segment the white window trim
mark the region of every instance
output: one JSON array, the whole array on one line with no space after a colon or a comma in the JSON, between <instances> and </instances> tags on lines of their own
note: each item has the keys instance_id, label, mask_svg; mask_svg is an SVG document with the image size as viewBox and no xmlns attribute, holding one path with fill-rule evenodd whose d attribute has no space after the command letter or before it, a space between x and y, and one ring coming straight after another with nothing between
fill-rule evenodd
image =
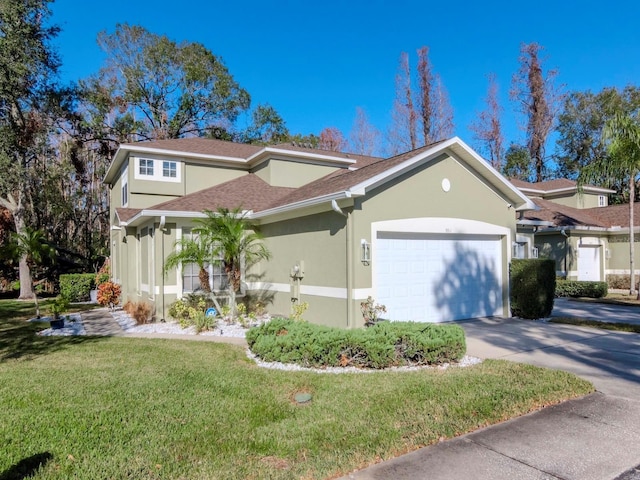
<instances>
[{"instance_id":1,"label":"white window trim","mask_svg":"<svg viewBox=\"0 0 640 480\"><path fill-rule=\"evenodd\" d=\"M599 195L598 198L598 205L599 207L603 207L607 206L607 199L605 195Z\"/></svg>"},{"instance_id":2,"label":"white window trim","mask_svg":"<svg viewBox=\"0 0 640 480\"><path fill-rule=\"evenodd\" d=\"M171 160L153 159L146 157L134 157L134 178L137 180L156 181L160 182L179 183L181 182L182 163L177 160ZM168 162L175 163L176 167L176 177L169 177L163 176L163 162ZM146 161L151 160L153 163L153 175L140 174L140 163L141 159Z\"/></svg>"},{"instance_id":3,"label":"white window trim","mask_svg":"<svg viewBox=\"0 0 640 480\"><path fill-rule=\"evenodd\" d=\"M128 165L122 170L121 181L121 204L124 208L128 206L129 193L128 188Z\"/></svg>"}]
</instances>

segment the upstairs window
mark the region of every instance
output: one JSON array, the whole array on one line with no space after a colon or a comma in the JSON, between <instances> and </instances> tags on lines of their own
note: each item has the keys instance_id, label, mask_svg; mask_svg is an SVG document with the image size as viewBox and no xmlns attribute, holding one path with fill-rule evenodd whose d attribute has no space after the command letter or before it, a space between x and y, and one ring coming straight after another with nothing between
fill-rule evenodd
<instances>
[{"instance_id":1,"label":"upstairs window","mask_svg":"<svg viewBox=\"0 0 640 480\"><path fill-rule=\"evenodd\" d=\"M162 173L163 177L172 178L176 178L177 176L177 166L176 162L168 161L163 161Z\"/></svg>"},{"instance_id":2,"label":"upstairs window","mask_svg":"<svg viewBox=\"0 0 640 480\"><path fill-rule=\"evenodd\" d=\"M181 183L181 162L176 160L169 160L142 158L135 158L134 178L138 180L165 182L177 183Z\"/></svg>"},{"instance_id":3,"label":"upstairs window","mask_svg":"<svg viewBox=\"0 0 640 480\"><path fill-rule=\"evenodd\" d=\"M128 167L125 167L121 175L121 206L126 207L128 203Z\"/></svg>"},{"instance_id":4,"label":"upstairs window","mask_svg":"<svg viewBox=\"0 0 640 480\"><path fill-rule=\"evenodd\" d=\"M153 176L154 174L154 161L150 159L140 159L139 162L139 171L140 175L149 176Z\"/></svg>"}]
</instances>

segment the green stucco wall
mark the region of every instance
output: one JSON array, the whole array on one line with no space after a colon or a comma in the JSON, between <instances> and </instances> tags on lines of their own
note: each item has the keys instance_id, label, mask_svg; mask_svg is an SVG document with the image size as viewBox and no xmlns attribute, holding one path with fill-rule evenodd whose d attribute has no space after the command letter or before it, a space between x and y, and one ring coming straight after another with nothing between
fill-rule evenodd
<instances>
[{"instance_id":1,"label":"green stucco wall","mask_svg":"<svg viewBox=\"0 0 640 480\"><path fill-rule=\"evenodd\" d=\"M251 172L255 174L272 186L291 187L296 188L311 182L331 173L338 169L337 167L300 162L296 162L274 159L270 159L255 167Z\"/></svg>"}]
</instances>

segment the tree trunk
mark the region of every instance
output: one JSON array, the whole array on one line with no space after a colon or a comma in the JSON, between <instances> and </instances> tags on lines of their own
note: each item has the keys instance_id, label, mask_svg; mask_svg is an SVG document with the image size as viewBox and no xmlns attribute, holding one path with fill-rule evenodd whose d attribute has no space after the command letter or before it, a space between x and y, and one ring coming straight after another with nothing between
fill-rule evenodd
<instances>
[{"instance_id":1,"label":"tree trunk","mask_svg":"<svg viewBox=\"0 0 640 480\"><path fill-rule=\"evenodd\" d=\"M632 173L630 180L629 191L629 232L630 254L630 295L636 294L635 283L634 258L634 244L635 240L634 235L634 210L635 188L635 173Z\"/></svg>"},{"instance_id":2,"label":"tree trunk","mask_svg":"<svg viewBox=\"0 0 640 480\"><path fill-rule=\"evenodd\" d=\"M211 292L210 283L210 279L209 274L206 268L200 268L199 273L200 287L205 293L209 293Z\"/></svg>"},{"instance_id":3,"label":"tree trunk","mask_svg":"<svg viewBox=\"0 0 640 480\"><path fill-rule=\"evenodd\" d=\"M28 261L28 256L26 253L19 259L19 272L20 292L19 299L32 299L36 296L33 290L33 284L30 267ZM25 223L22 212L22 209L19 201L18 204L14 204L14 208L10 209L13 217L17 235L23 235L25 232Z\"/></svg>"}]
</instances>

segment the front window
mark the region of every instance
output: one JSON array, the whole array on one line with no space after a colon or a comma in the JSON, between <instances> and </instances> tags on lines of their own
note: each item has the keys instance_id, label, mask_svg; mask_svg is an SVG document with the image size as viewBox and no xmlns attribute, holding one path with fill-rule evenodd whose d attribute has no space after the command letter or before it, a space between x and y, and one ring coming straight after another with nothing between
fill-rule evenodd
<instances>
[{"instance_id":1,"label":"front window","mask_svg":"<svg viewBox=\"0 0 640 480\"><path fill-rule=\"evenodd\" d=\"M167 161L163 161L163 177L174 178L178 177L177 176L177 166L176 162Z\"/></svg>"},{"instance_id":2,"label":"front window","mask_svg":"<svg viewBox=\"0 0 640 480\"><path fill-rule=\"evenodd\" d=\"M598 206L601 207L607 206L607 197L604 195L599 195L598 200Z\"/></svg>"},{"instance_id":3,"label":"front window","mask_svg":"<svg viewBox=\"0 0 640 480\"><path fill-rule=\"evenodd\" d=\"M214 261L213 264L205 263L205 267L209 275L209 281L211 290L215 292L224 291L227 287L228 283L227 276L220 261ZM199 278L200 269L198 265L193 262L188 264L183 264L182 269L183 293L189 293L197 291L201 289L200 276ZM183 238L196 238L195 235L185 229L183 233Z\"/></svg>"},{"instance_id":4,"label":"front window","mask_svg":"<svg viewBox=\"0 0 640 480\"><path fill-rule=\"evenodd\" d=\"M155 175L154 174L154 161L150 159L140 159L139 162L139 171L140 175L151 176Z\"/></svg>"}]
</instances>

